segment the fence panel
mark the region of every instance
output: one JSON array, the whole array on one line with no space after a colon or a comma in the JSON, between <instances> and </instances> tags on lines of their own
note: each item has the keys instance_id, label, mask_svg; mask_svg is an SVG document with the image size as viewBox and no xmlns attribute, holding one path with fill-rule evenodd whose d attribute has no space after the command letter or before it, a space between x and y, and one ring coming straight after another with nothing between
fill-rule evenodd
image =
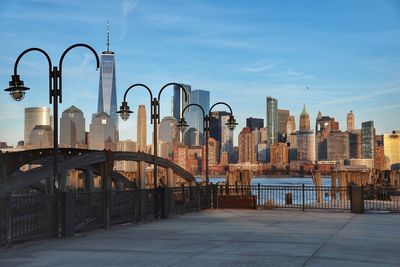
<instances>
[{"instance_id":1,"label":"fence panel","mask_svg":"<svg viewBox=\"0 0 400 267\"><path fill-rule=\"evenodd\" d=\"M36 196L14 196L10 198L11 226L11 242L16 242L53 236L57 236L59 233L58 220L60 217L57 211L60 204L60 195L40 195Z\"/></svg>"},{"instance_id":2,"label":"fence panel","mask_svg":"<svg viewBox=\"0 0 400 267\"><path fill-rule=\"evenodd\" d=\"M155 218L155 214L154 201L156 201L158 191L155 192L154 189L144 189L139 191L141 192L139 193L143 194L144 203L145 211L145 215L144 213L145 218L142 219L146 220L152 220Z\"/></svg>"},{"instance_id":3,"label":"fence panel","mask_svg":"<svg viewBox=\"0 0 400 267\"><path fill-rule=\"evenodd\" d=\"M350 206L349 193L347 187L332 187L324 186L320 187L310 186L275 186L267 185L233 186L223 185L218 187L218 206L222 208L255 208L255 207L268 209L275 208L287 208L310 209L334 209L349 210Z\"/></svg>"},{"instance_id":4,"label":"fence panel","mask_svg":"<svg viewBox=\"0 0 400 267\"><path fill-rule=\"evenodd\" d=\"M5 198L0 198L0 215L1 213L0 220L0 246L3 245L5 245L7 241L7 223L8 219L7 212L7 199Z\"/></svg>"},{"instance_id":5,"label":"fence panel","mask_svg":"<svg viewBox=\"0 0 400 267\"><path fill-rule=\"evenodd\" d=\"M395 190L394 188L372 188L366 187L364 190L364 209L368 211L381 211L400 212L400 192Z\"/></svg>"},{"instance_id":6,"label":"fence panel","mask_svg":"<svg viewBox=\"0 0 400 267\"><path fill-rule=\"evenodd\" d=\"M199 192L200 204L200 209L206 209L211 208L211 190L210 186L201 186L199 187L198 188Z\"/></svg>"},{"instance_id":7,"label":"fence panel","mask_svg":"<svg viewBox=\"0 0 400 267\"><path fill-rule=\"evenodd\" d=\"M107 201L107 192L77 192L75 195L75 231L78 232L88 231L97 228L101 228L105 226L105 221Z\"/></svg>"},{"instance_id":8,"label":"fence panel","mask_svg":"<svg viewBox=\"0 0 400 267\"><path fill-rule=\"evenodd\" d=\"M170 215L172 215L181 214L184 210L184 198L182 193L182 189L178 187L174 187L170 189L171 198L170 196L171 203L169 203L170 207Z\"/></svg>"},{"instance_id":9,"label":"fence panel","mask_svg":"<svg viewBox=\"0 0 400 267\"><path fill-rule=\"evenodd\" d=\"M184 211L187 212L191 212L196 211L198 206L197 201L198 201L196 187L185 187L184 190Z\"/></svg>"},{"instance_id":10,"label":"fence panel","mask_svg":"<svg viewBox=\"0 0 400 267\"><path fill-rule=\"evenodd\" d=\"M110 212L111 216L111 224L117 224L129 222L136 222L138 218L137 217L137 213L136 209L135 204L138 200L137 196L138 194L136 190L129 190L125 191L118 191L112 192L111 197L111 208Z\"/></svg>"}]
</instances>

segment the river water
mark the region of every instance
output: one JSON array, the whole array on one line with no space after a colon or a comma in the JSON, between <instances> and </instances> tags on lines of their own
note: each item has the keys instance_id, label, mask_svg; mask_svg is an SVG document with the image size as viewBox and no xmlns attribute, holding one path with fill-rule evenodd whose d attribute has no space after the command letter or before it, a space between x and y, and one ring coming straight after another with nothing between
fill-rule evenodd
<instances>
[{"instance_id":1,"label":"river water","mask_svg":"<svg viewBox=\"0 0 400 267\"><path fill-rule=\"evenodd\" d=\"M306 186L312 186L314 185L311 177L307 177L303 178L299 177L277 178L259 177L258 177L253 177L251 181L251 185L258 185L256 184L264 185L268 185L289 186L300 186L303 184ZM225 182L226 178L219 178L211 177L210 176L209 181L214 184L218 182L221 183L221 182ZM323 177L322 180L322 185L325 186L331 186L331 178L329 177ZM202 181L201 179L197 178L198 181Z\"/></svg>"}]
</instances>

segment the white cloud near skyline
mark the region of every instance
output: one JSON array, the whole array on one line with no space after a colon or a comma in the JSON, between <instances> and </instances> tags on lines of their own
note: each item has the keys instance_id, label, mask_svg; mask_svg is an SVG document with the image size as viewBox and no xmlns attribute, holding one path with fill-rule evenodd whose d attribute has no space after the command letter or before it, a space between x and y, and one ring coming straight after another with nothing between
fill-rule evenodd
<instances>
[{"instance_id":1,"label":"white cloud near skyline","mask_svg":"<svg viewBox=\"0 0 400 267\"><path fill-rule=\"evenodd\" d=\"M129 29L128 24L128 18L129 16L136 7L138 5L138 1L134 1L124 0L122 3L122 14L121 12L122 20L122 31L119 39L121 40L121 41L125 39L126 35L127 34Z\"/></svg>"},{"instance_id":2,"label":"white cloud near skyline","mask_svg":"<svg viewBox=\"0 0 400 267\"><path fill-rule=\"evenodd\" d=\"M242 70L249 72L255 72L253 73L263 72L267 70L269 70L276 66L279 63L270 63L268 64L262 64L255 67L243 67Z\"/></svg>"}]
</instances>

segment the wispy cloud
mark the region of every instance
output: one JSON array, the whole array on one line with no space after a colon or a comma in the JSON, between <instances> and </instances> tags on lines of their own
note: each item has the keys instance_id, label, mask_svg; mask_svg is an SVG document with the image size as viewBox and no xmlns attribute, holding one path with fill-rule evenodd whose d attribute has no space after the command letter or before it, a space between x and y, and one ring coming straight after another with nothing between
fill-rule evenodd
<instances>
[{"instance_id":1,"label":"wispy cloud","mask_svg":"<svg viewBox=\"0 0 400 267\"><path fill-rule=\"evenodd\" d=\"M326 105L337 104L341 104L354 102L368 99L383 95L389 94L396 93L400 92L400 88L392 88L385 90L381 90L363 94L362 95L348 96L350 97L331 99L333 100L324 101L320 103L321 106Z\"/></svg>"},{"instance_id":2,"label":"wispy cloud","mask_svg":"<svg viewBox=\"0 0 400 267\"><path fill-rule=\"evenodd\" d=\"M120 36L120 40L124 40L129 29L128 30L128 25L127 20L129 16L138 4L138 1L134 1L124 0L122 4L122 14L121 12L123 26L122 27L122 31Z\"/></svg>"},{"instance_id":3,"label":"wispy cloud","mask_svg":"<svg viewBox=\"0 0 400 267\"><path fill-rule=\"evenodd\" d=\"M381 107L372 108L364 109L361 111L376 111L385 110L396 109L400 108L400 104L394 104L393 105L379 106Z\"/></svg>"},{"instance_id":4,"label":"wispy cloud","mask_svg":"<svg viewBox=\"0 0 400 267\"><path fill-rule=\"evenodd\" d=\"M181 17L176 15L162 14L158 14L160 15L153 15L147 18L150 21L154 22L154 21L158 23L156 24L168 24L176 22L181 20Z\"/></svg>"},{"instance_id":5,"label":"wispy cloud","mask_svg":"<svg viewBox=\"0 0 400 267\"><path fill-rule=\"evenodd\" d=\"M275 63L263 64L253 67L245 67L241 69L248 72L252 72L256 73L261 72L272 69L274 67L278 64L280 63L278 62Z\"/></svg>"},{"instance_id":6,"label":"wispy cloud","mask_svg":"<svg viewBox=\"0 0 400 267\"><path fill-rule=\"evenodd\" d=\"M292 70L289 70L285 73L288 75L292 77L294 77L303 79L307 80L311 80L315 79L315 75L314 77L313 75L302 72L300 72Z\"/></svg>"}]
</instances>

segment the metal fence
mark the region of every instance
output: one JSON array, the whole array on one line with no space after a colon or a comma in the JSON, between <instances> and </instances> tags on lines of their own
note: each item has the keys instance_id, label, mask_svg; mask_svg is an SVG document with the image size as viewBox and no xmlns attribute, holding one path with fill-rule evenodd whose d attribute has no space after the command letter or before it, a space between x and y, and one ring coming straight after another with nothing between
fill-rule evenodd
<instances>
[{"instance_id":1,"label":"metal fence","mask_svg":"<svg viewBox=\"0 0 400 267\"><path fill-rule=\"evenodd\" d=\"M59 234L60 208L60 195L37 195L35 196L9 196L0 200L0 210L1 214L0 225L0 244L9 244L12 242L17 242L53 236L57 236Z\"/></svg>"},{"instance_id":2,"label":"metal fence","mask_svg":"<svg viewBox=\"0 0 400 267\"><path fill-rule=\"evenodd\" d=\"M7 198L0 198L0 240L0 245L5 245L7 242L7 217L8 219L7 212Z\"/></svg>"},{"instance_id":3,"label":"metal fence","mask_svg":"<svg viewBox=\"0 0 400 267\"><path fill-rule=\"evenodd\" d=\"M65 192L53 195L17 196L8 196L0 199L0 245L10 244L22 241L54 236L66 236L79 232L102 228L106 229L116 224L143 221L166 218L179 214L211 208L249 208L270 209L275 208L314 209L328 209L351 210L352 191L348 187L282 186L259 185L249 186L234 186L220 185L189 187L184 187L132 190L105 192ZM400 192L392 188L370 188L366 187L359 191L359 198L363 206L362 210L372 210L400 212Z\"/></svg>"},{"instance_id":4,"label":"metal fence","mask_svg":"<svg viewBox=\"0 0 400 267\"><path fill-rule=\"evenodd\" d=\"M296 208L304 210L307 209L332 209L349 210L351 205L349 197L349 191L347 187L333 187L323 186L319 187L313 186L278 186L262 185L243 186L231 186L223 185L218 187L218 207L223 208L259 208L263 209L280 208Z\"/></svg>"},{"instance_id":5,"label":"metal fence","mask_svg":"<svg viewBox=\"0 0 400 267\"><path fill-rule=\"evenodd\" d=\"M400 192L395 190L395 188L387 187L388 188L383 187L381 188L365 187L363 196L364 200L364 209L368 211L381 211L400 212Z\"/></svg>"},{"instance_id":6,"label":"metal fence","mask_svg":"<svg viewBox=\"0 0 400 267\"><path fill-rule=\"evenodd\" d=\"M107 199L107 192L76 192L75 195L75 204L74 208L75 212L75 218L74 222L75 226L75 232L81 232L102 227L106 227L105 226Z\"/></svg>"}]
</instances>

